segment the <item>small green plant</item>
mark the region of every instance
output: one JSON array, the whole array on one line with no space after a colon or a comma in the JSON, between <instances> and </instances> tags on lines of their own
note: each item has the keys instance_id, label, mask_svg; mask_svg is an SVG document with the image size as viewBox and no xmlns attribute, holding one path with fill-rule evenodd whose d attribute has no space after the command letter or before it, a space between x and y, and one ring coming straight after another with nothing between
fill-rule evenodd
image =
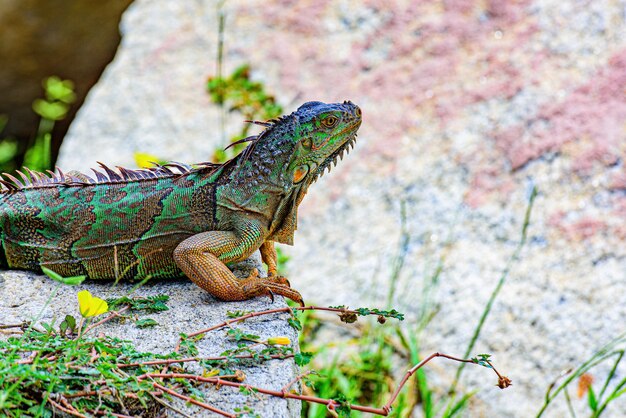
<instances>
[{"instance_id":1,"label":"small green plant","mask_svg":"<svg viewBox=\"0 0 626 418\"><path fill-rule=\"evenodd\" d=\"M63 80L55 75L43 80L42 85L44 89L44 98L38 98L33 102L32 109L40 118L37 132L33 140L24 147L13 137L0 138L0 172L12 172L20 168L18 164L22 154L24 153L22 165L36 171L42 172L52 168L51 153L51 134L56 122L63 119L67 116L71 105L76 99L73 82L69 80ZM0 135L8 121L7 115L0 115Z\"/></svg>"},{"instance_id":2,"label":"small green plant","mask_svg":"<svg viewBox=\"0 0 626 418\"><path fill-rule=\"evenodd\" d=\"M356 335L336 346L326 343L318 344L314 341L320 341L320 333L324 328L318 315L308 313L301 336L301 350L314 353L314 362L308 365L307 370L315 371L305 382L308 391L324 398L340 399L361 404L382 404L391 394L394 371L393 362L395 349L392 345L384 343L389 334L368 322L360 328ZM323 405L317 404L303 404L302 417L325 417L328 409ZM406 409L406 394L402 393L394 407L393 417Z\"/></svg>"},{"instance_id":3,"label":"small green plant","mask_svg":"<svg viewBox=\"0 0 626 418\"><path fill-rule=\"evenodd\" d=\"M535 418L542 417L550 405L562 394L571 416L576 417L569 392L569 387L578 380L578 393L579 397L587 396L587 405L590 411L589 418L597 418L607 411L608 407L619 398L626 396L626 377L619 378L618 369L622 362L626 351L626 332L597 350L592 356L575 369L567 370L547 388L543 404ZM591 372L596 366L608 362L613 362L610 371L598 389L594 389Z\"/></svg>"},{"instance_id":4,"label":"small green plant","mask_svg":"<svg viewBox=\"0 0 626 418\"><path fill-rule=\"evenodd\" d=\"M35 139L33 143L27 150L24 157L24 166L36 171L42 172L52 168L51 155L51 133L55 123L56 122L66 117L71 105L76 99L73 82L70 80L63 80L55 75L44 79L43 84L45 94L44 98L36 99L33 103L32 108L41 118Z\"/></svg>"},{"instance_id":5,"label":"small green plant","mask_svg":"<svg viewBox=\"0 0 626 418\"><path fill-rule=\"evenodd\" d=\"M247 63L239 67L228 77L217 76L209 78L207 88L212 101L220 106L223 111L240 113L247 120L268 120L282 115L283 109L276 101L274 96L266 92L264 85L251 79L251 69ZM217 162L223 162L237 154L246 144L240 143L223 150L216 151L213 158ZM251 125L244 124L242 130L236 135L231 138L231 144L248 137Z\"/></svg>"},{"instance_id":6,"label":"small green plant","mask_svg":"<svg viewBox=\"0 0 626 418\"><path fill-rule=\"evenodd\" d=\"M219 105L224 120L226 113L240 113L246 121L263 120L269 120L279 117L284 110L276 101L273 95L267 93L263 84L252 80L250 76L251 70L249 64L244 64L236 69L229 77L221 77L221 66L217 75L208 79L207 88L212 102ZM213 162L222 163L238 154L246 145L245 141L237 142L249 136L251 124L244 123L240 132L230 137L230 144L227 148L215 150L212 157ZM141 168L150 168L154 163L161 164L167 163L164 159L150 153L136 152L134 155L137 166ZM287 257L279 251L279 263L287 261ZM225 139L225 121L222 120L222 135Z\"/></svg>"},{"instance_id":7,"label":"small green plant","mask_svg":"<svg viewBox=\"0 0 626 418\"><path fill-rule=\"evenodd\" d=\"M276 101L275 97L267 92L263 83L251 80L250 64L243 64L236 68L230 76L224 76L224 60L226 13L224 8L225 0L221 0L216 3L218 20L217 47L215 76L209 78L207 82L207 90L212 102L218 105L220 110L220 131L222 142L226 143L226 125L227 113L237 112L242 115L246 121L267 120L279 117L284 110ZM249 136L250 124L244 124L241 131L230 138L230 144L224 149L219 149L214 152L212 159L214 163L223 163L239 153L245 146L245 139Z\"/></svg>"},{"instance_id":8,"label":"small green plant","mask_svg":"<svg viewBox=\"0 0 626 418\"><path fill-rule=\"evenodd\" d=\"M305 369L314 372L304 383L310 393L320 397L336 399L340 397L361 404L380 404L392 396L394 388L393 381L397 379L397 365L406 362L417 364L423 360L420 350L418 334L414 330L407 332L397 325L390 327L380 327L381 320L366 322L352 332L350 337L329 343L318 344L325 327L318 316L307 313L301 338L301 349L314 353L314 362ZM437 394L430 386L427 374L420 368L415 373L415 380L408 383L399 394L389 415L393 417L409 417L414 415L416 410L421 410L424 417L451 417L460 416L474 392L470 392L456 402L455 408L446 412L442 411L446 399L439 399ZM303 404L303 416L309 418L326 416L326 409L323 405L313 404ZM359 412L352 412L352 417L360 416ZM485 363L474 362L484 367Z\"/></svg>"},{"instance_id":9,"label":"small green plant","mask_svg":"<svg viewBox=\"0 0 626 418\"><path fill-rule=\"evenodd\" d=\"M0 172L5 172L14 171L17 167L15 161L15 159L19 152L19 146L17 140L14 138L7 137L3 138L0 138ZM0 133L1 135L8 122L8 117L5 115L0 115Z\"/></svg>"}]
</instances>

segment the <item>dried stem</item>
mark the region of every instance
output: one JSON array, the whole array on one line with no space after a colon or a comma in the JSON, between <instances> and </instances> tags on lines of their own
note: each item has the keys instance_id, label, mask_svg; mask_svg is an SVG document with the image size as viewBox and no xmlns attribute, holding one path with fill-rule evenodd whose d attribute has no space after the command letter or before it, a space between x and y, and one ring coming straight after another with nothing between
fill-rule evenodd
<instances>
[{"instance_id":1,"label":"dried stem","mask_svg":"<svg viewBox=\"0 0 626 418\"><path fill-rule=\"evenodd\" d=\"M214 326L189 334L188 337L192 337L215 330L228 326L234 323L240 322L250 318L275 313L287 312L291 313L294 310L302 311L313 310L334 312L341 313L353 313L357 314L357 311L353 310L339 308L335 308L312 306L306 306L302 307L296 307L294 308L286 307L257 312L253 312L239 317L228 320ZM371 315L380 315L372 313Z\"/></svg>"},{"instance_id":2,"label":"dried stem","mask_svg":"<svg viewBox=\"0 0 626 418\"><path fill-rule=\"evenodd\" d=\"M100 415L111 415L117 418L134 418L134 417L127 415L116 413L115 413L108 411L96 411L95 414Z\"/></svg>"},{"instance_id":3,"label":"dried stem","mask_svg":"<svg viewBox=\"0 0 626 418\"><path fill-rule=\"evenodd\" d=\"M194 418L189 415L185 413L181 410L175 407L152 393L150 393L155 402L156 402L173 411L182 416L186 418ZM157 391L162 394L163 392L161 391Z\"/></svg>"},{"instance_id":4,"label":"dried stem","mask_svg":"<svg viewBox=\"0 0 626 418\"><path fill-rule=\"evenodd\" d=\"M313 373L313 371L309 370L304 373L297 376L291 380L285 385L283 387L281 390L282 393L289 391L289 388L297 382L309 375Z\"/></svg>"},{"instance_id":5,"label":"dried stem","mask_svg":"<svg viewBox=\"0 0 626 418\"><path fill-rule=\"evenodd\" d=\"M166 379L181 378L200 382L211 383L219 386L242 387L251 389L257 392L277 397L296 399L308 402L323 404L332 410L340 405L336 400L317 397L290 393L285 390L278 391L225 380L219 377L204 377L192 374L176 373L149 373L137 379L152 378ZM454 357L446 354L436 352L427 357L408 371L407 371L389 400L382 408L377 408L360 405L349 405L350 409L384 416L388 415L395 400L410 377L426 364L436 357L443 357L455 361L465 363L475 363L473 360ZM166 391L167 388L154 383L156 388ZM504 378L494 369L500 380ZM177 394L176 396L183 397L184 395ZM294 383L290 382L287 387Z\"/></svg>"},{"instance_id":6,"label":"dried stem","mask_svg":"<svg viewBox=\"0 0 626 418\"><path fill-rule=\"evenodd\" d=\"M442 357L459 362L466 363L473 363L472 360L458 358L441 353L435 352L429 356L424 359L412 368L407 371L389 400L382 409L385 411L385 417L391 409L391 405L393 404L400 393L403 387L411 376L415 373L422 367L436 357Z\"/></svg>"},{"instance_id":7,"label":"dried stem","mask_svg":"<svg viewBox=\"0 0 626 418\"><path fill-rule=\"evenodd\" d=\"M209 357L193 357L178 359L171 359L155 360L143 362L124 364L125 363L116 364L116 367L121 368L165 364L173 364L178 363L191 362L203 360L212 361L218 361L225 360L229 358L244 359L254 358L252 354L243 354L230 357L225 356ZM269 356L273 359L283 359L292 358L295 356L292 354L276 354Z\"/></svg>"},{"instance_id":8,"label":"dried stem","mask_svg":"<svg viewBox=\"0 0 626 418\"><path fill-rule=\"evenodd\" d=\"M54 408L67 414L70 415L82 418L87 418L87 416L71 410L61 405L53 400L49 398L47 400L53 407Z\"/></svg>"},{"instance_id":9,"label":"dried stem","mask_svg":"<svg viewBox=\"0 0 626 418\"><path fill-rule=\"evenodd\" d=\"M92 329L100 325L113 319L122 316L120 315L130 309L130 305L128 305L117 311L111 311L108 316L104 318L99 321L88 326L82 333L83 336L87 333Z\"/></svg>"},{"instance_id":10,"label":"dried stem","mask_svg":"<svg viewBox=\"0 0 626 418\"><path fill-rule=\"evenodd\" d=\"M193 404L223 416L231 418L236 418L236 415L230 413L217 408L202 402L196 400L192 398L181 394L170 389L155 382L152 383L155 388ZM168 376L167 374L162 376Z\"/></svg>"},{"instance_id":11,"label":"dried stem","mask_svg":"<svg viewBox=\"0 0 626 418\"><path fill-rule=\"evenodd\" d=\"M19 324L9 324L3 325L5 324L0 325L0 329L20 328L24 328L25 326L24 322Z\"/></svg>"}]
</instances>

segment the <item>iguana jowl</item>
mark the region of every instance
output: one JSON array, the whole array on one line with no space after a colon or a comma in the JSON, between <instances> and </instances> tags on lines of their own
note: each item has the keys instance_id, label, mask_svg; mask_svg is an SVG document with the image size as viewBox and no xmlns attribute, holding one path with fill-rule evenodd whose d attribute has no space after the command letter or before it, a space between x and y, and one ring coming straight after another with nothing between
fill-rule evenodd
<instances>
[{"instance_id":1,"label":"iguana jowl","mask_svg":"<svg viewBox=\"0 0 626 418\"><path fill-rule=\"evenodd\" d=\"M285 278L277 276L274 241L292 245L297 219L297 208L311 184L355 142L357 130L361 123L361 111L354 103L330 104L307 102L290 115L266 122L256 122L267 127L260 135L246 139L251 143L238 156L223 164L201 163L192 168L183 164L173 163L137 170L118 168L119 173L101 164L103 172L95 170L95 180L78 172L35 173L27 169L29 176L20 172L21 180L6 174L0 194L0 266L38 271L42 265L64 276L85 275L92 279L135 279L180 277L183 273L199 286L218 298L227 301L245 300L257 296L279 294L301 303L302 297ZM237 279L225 264L245 259L259 248L264 262L268 265L268 278L259 278L255 271L247 279Z\"/></svg>"}]
</instances>

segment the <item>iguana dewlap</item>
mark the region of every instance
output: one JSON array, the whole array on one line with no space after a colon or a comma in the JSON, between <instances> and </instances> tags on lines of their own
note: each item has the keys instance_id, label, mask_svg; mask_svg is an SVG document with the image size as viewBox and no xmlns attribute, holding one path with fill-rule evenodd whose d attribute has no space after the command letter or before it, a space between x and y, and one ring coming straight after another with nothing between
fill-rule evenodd
<instances>
[{"instance_id":1,"label":"iguana dewlap","mask_svg":"<svg viewBox=\"0 0 626 418\"><path fill-rule=\"evenodd\" d=\"M19 173L21 180L6 174L0 194L0 267L38 271L44 266L64 276L85 275L92 279L114 279L175 278L184 274L199 286L221 300L231 301L244 300L257 296L279 294L301 303L302 297L285 278L277 276L274 242L292 244L297 224L297 208L310 185L355 142L361 119L361 110L349 101L338 105L309 101L292 114L262 124L267 128L256 137L250 138L248 147L236 157L222 165L202 163L192 167L183 164L173 163L137 170L118 168L118 173L101 164L103 172L95 170L95 179L76 172L37 173L27 170L28 174ZM268 268L268 278L259 278L255 272L245 279L237 279L225 264L245 259L259 248Z\"/></svg>"}]
</instances>

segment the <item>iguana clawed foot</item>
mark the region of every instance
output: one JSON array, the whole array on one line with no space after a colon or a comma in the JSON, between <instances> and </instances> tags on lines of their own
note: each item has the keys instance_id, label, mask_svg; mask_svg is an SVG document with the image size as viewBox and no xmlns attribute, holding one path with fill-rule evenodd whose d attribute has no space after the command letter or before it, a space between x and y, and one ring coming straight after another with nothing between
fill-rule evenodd
<instances>
[{"instance_id":1,"label":"iguana clawed foot","mask_svg":"<svg viewBox=\"0 0 626 418\"><path fill-rule=\"evenodd\" d=\"M260 296L268 296L274 301L274 295L278 295L286 297L304 306L304 303L302 297L299 292L291 288L289 282L285 277L273 275L263 278L258 277L258 269L253 269L248 277L242 280L242 290L247 297L250 298Z\"/></svg>"},{"instance_id":2,"label":"iguana clawed foot","mask_svg":"<svg viewBox=\"0 0 626 418\"><path fill-rule=\"evenodd\" d=\"M261 256L268 266L269 277L260 279L258 269L253 269L245 279L238 279L228 268L212 251L224 254L228 248L233 247L239 239L234 233L225 231L210 231L192 236L179 244L174 251L173 256L180 269L197 285L219 299L227 301L238 301L247 300L259 296L268 296L273 299L273 295L280 295L288 298L304 306L304 302L300 293L290 287L289 281L285 278L277 275L276 260L276 253L271 242L264 243L261 247ZM227 263L230 257L224 257Z\"/></svg>"}]
</instances>

